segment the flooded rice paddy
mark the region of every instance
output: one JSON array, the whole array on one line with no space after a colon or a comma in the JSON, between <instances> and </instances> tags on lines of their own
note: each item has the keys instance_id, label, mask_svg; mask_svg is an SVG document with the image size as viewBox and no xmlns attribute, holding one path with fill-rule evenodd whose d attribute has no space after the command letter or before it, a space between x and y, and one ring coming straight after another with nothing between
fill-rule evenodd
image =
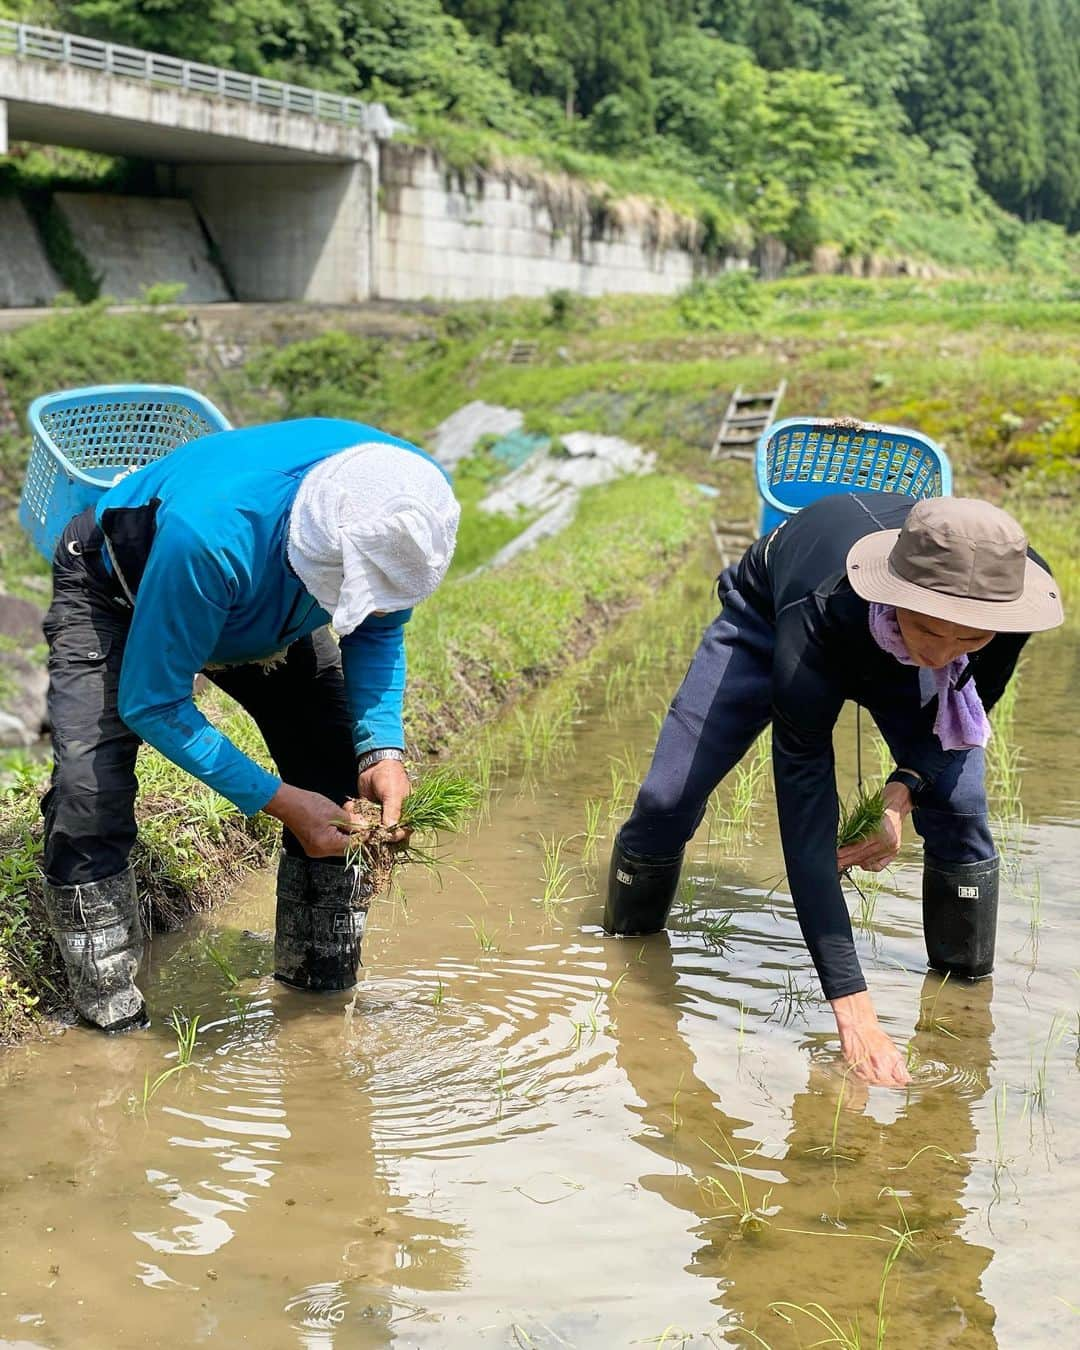
<instances>
[{"instance_id":1,"label":"flooded rice paddy","mask_svg":"<svg viewBox=\"0 0 1080 1350\"><path fill-rule=\"evenodd\" d=\"M784 891L766 760L751 756L695 840L669 935L646 940L607 940L599 929L607 849L651 750L657 721L710 607L701 576L632 622L585 679L521 710L480 756L492 786L486 818L448 847L440 879L416 870L372 911L356 995L303 997L271 981L272 881L259 875L214 916L154 945L143 984L155 1019L150 1032L114 1041L78 1029L2 1057L0 1347L260 1346L263 1350L366 1350L370 1347L877 1346L1047 1346L1080 1341L1080 1067L1080 945L1076 917L1080 759L1072 729L1079 651L1071 634L1035 641L1025 662L1009 746L994 775L1007 856L996 976L978 985L943 984L923 967L917 847L910 844L879 890L850 895L862 956L884 1025L909 1051L916 1082L907 1093L861 1088L841 1072L834 1035ZM196 1029L187 1068L168 1019ZM851 726L837 738L845 782L855 766Z\"/></svg>"}]
</instances>

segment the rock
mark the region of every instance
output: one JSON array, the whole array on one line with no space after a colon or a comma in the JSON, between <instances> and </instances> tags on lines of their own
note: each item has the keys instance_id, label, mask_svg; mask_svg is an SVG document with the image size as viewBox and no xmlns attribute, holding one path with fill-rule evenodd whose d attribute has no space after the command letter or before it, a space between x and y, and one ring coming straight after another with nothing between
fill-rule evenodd
<instances>
[{"instance_id":1,"label":"rock","mask_svg":"<svg viewBox=\"0 0 1080 1350\"><path fill-rule=\"evenodd\" d=\"M21 748L25 749L33 744L35 737L31 736L27 729L20 719L8 713L0 711L0 748L6 749Z\"/></svg>"},{"instance_id":2,"label":"rock","mask_svg":"<svg viewBox=\"0 0 1080 1350\"><path fill-rule=\"evenodd\" d=\"M576 514L577 496L568 492L538 519L496 553L487 565L491 568L498 568L511 561L520 554L528 551L543 539L554 536L570 524Z\"/></svg>"},{"instance_id":3,"label":"rock","mask_svg":"<svg viewBox=\"0 0 1080 1350\"><path fill-rule=\"evenodd\" d=\"M44 665L30 656L28 651L44 642L41 627L44 611L34 603L6 593L0 593L0 742L5 747L30 745L48 728L46 701L48 678Z\"/></svg>"},{"instance_id":4,"label":"rock","mask_svg":"<svg viewBox=\"0 0 1080 1350\"><path fill-rule=\"evenodd\" d=\"M436 430L431 453L446 468L451 469L473 453L479 441L486 436L502 437L521 429L524 424L524 415L521 411L474 400L458 410L442 422Z\"/></svg>"},{"instance_id":5,"label":"rock","mask_svg":"<svg viewBox=\"0 0 1080 1350\"><path fill-rule=\"evenodd\" d=\"M47 696L48 676L45 667L22 653L0 649L0 715L19 724L25 739L0 743L21 745L32 743L48 730Z\"/></svg>"},{"instance_id":6,"label":"rock","mask_svg":"<svg viewBox=\"0 0 1080 1350\"><path fill-rule=\"evenodd\" d=\"M41 626L45 611L32 602L4 592L0 592L0 637L7 638L32 646L42 642L43 638Z\"/></svg>"},{"instance_id":7,"label":"rock","mask_svg":"<svg viewBox=\"0 0 1080 1350\"><path fill-rule=\"evenodd\" d=\"M561 439L565 454L535 455L520 468L510 474L480 503L481 509L491 513L514 513L520 508L532 511L548 511L567 497L576 498L584 488L610 482L623 475L651 473L656 457L619 438L572 431Z\"/></svg>"}]
</instances>

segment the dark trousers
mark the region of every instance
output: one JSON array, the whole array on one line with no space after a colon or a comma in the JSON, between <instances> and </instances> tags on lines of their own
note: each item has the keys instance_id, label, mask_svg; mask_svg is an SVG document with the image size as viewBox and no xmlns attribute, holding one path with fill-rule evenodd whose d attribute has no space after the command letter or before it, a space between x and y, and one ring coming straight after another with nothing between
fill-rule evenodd
<instances>
[{"instance_id":1,"label":"dark trousers","mask_svg":"<svg viewBox=\"0 0 1080 1350\"><path fill-rule=\"evenodd\" d=\"M676 857L701 823L710 793L739 761L770 722L774 627L735 589L730 568L720 577L721 613L706 631L663 724L650 768L619 838L623 847L644 858ZM989 824L984 781L984 752L977 748L958 754L932 786L922 791L912 820L929 853L942 861L962 863L991 859L996 852ZM886 706L869 710L898 764L905 764L906 729Z\"/></svg>"},{"instance_id":2,"label":"dark trousers","mask_svg":"<svg viewBox=\"0 0 1080 1350\"><path fill-rule=\"evenodd\" d=\"M135 839L136 758L140 740L119 718L117 693L132 609L101 561L102 536L89 510L72 521L62 536L53 560L54 596L42 627L49 645L49 711L52 727L54 763L51 785L43 799L45 875L55 885L86 884L124 871ZM268 669L255 663L206 672L208 677L246 709L256 722L281 777L292 785L321 793L339 803L355 795L358 774L338 647L325 628L292 644L283 663ZM299 842L285 830L284 850L303 857Z\"/></svg>"}]
</instances>

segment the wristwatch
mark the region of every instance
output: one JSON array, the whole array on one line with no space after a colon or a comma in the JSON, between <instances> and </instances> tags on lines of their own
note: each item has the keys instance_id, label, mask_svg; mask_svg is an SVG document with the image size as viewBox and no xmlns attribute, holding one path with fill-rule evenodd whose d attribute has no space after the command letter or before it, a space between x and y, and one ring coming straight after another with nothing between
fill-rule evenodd
<instances>
[{"instance_id":1,"label":"wristwatch","mask_svg":"<svg viewBox=\"0 0 1080 1350\"><path fill-rule=\"evenodd\" d=\"M382 748L366 751L357 758L357 773L362 773L374 766L378 762L386 760L395 760L404 764L406 760L405 751L399 748Z\"/></svg>"},{"instance_id":2,"label":"wristwatch","mask_svg":"<svg viewBox=\"0 0 1080 1350\"><path fill-rule=\"evenodd\" d=\"M902 768L897 768L887 777L886 782L897 782L907 787L913 798L917 795L919 791L924 785L924 779L914 771Z\"/></svg>"}]
</instances>

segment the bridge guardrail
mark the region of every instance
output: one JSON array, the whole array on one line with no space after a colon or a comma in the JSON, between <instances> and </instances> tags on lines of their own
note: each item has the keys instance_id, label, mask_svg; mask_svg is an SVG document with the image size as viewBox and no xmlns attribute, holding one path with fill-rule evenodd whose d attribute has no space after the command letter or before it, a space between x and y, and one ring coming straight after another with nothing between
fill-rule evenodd
<instances>
[{"instance_id":1,"label":"bridge guardrail","mask_svg":"<svg viewBox=\"0 0 1080 1350\"><path fill-rule=\"evenodd\" d=\"M383 105L163 55L8 20L0 20L0 54L49 61L216 97L241 101L260 106L342 123L385 136L392 125Z\"/></svg>"}]
</instances>

